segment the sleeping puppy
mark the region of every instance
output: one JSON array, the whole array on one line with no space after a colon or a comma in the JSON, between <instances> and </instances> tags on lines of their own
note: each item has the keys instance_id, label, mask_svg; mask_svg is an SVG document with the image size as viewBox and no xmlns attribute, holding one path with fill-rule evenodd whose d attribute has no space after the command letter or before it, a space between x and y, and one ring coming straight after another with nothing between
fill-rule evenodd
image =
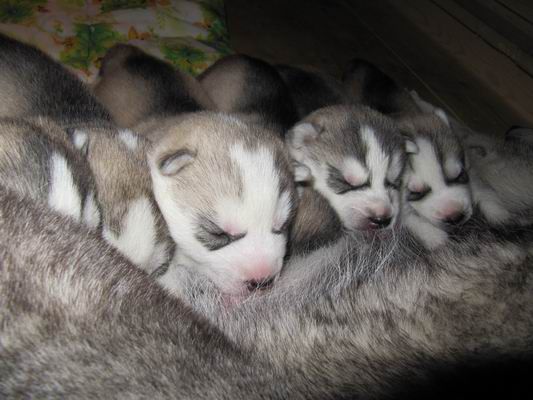
<instances>
[{"instance_id":1,"label":"sleeping puppy","mask_svg":"<svg viewBox=\"0 0 533 400\"><path fill-rule=\"evenodd\" d=\"M283 137L289 128L299 119L289 91L277 70L265 61L245 55L230 55L219 60L200 75L198 79L203 87L213 100L218 110L223 112L230 113L246 121L260 124Z\"/></svg>"},{"instance_id":2,"label":"sleeping puppy","mask_svg":"<svg viewBox=\"0 0 533 400\"><path fill-rule=\"evenodd\" d=\"M36 48L25 44L0 34L0 92L2 96L0 100L0 117L7 117L24 118L41 116L49 118L65 129L84 127L85 128L96 125L111 125L111 119L109 114L105 109L91 94L88 88L79 79L58 63Z\"/></svg>"},{"instance_id":3,"label":"sleeping puppy","mask_svg":"<svg viewBox=\"0 0 533 400\"><path fill-rule=\"evenodd\" d=\"M174 68L168 63L154 57L131 45L120 44L111 48L104 56L97 80L93 88L94 95L109 111L115 121L119 126L129 128L148 118L156 116L176 115L181 113L198 111L202 109L214 109L213 103L195 78Z\"/></svg>"}]
</instances>

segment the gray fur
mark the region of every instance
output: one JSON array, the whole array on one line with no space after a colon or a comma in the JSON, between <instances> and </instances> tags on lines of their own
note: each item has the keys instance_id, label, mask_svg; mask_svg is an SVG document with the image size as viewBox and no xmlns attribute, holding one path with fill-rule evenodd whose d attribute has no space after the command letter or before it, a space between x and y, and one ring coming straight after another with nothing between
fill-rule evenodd
<instances>
[{"instance_id":1,"label":"gray fur","mask_svg":"<svg viewBox=\"0 0 533 400\"><path fill-rule=\"evenodd\" d=\"M98 79L93 89L96 97L109 111L118 125L124 127L132 127L151 117L160 117L176 115L186 112L192 112L204 109L213 109L214 105L195 78L175 69L172 65L149 55L138 48L130 45L120 44L108 50L102 61Z\"/></svg>"},{"instance_id":2,"label":"gray fur","mask_svg":"<svg viewBox=\"0 0 533 400\"><path fill-rule=\"evenodd\" d=\"M329 106L355 104L345 90L340 81L333 77L315 68L307 67L300 67L284 65L278 65L277 68L289 90L293 101L297 109L299 119L303 119L316 110Z\"/></svg>"},{"instance_id":3,"label":"gray fur","mask_svg":"<svg viewBox=\"0 0 533 400\"><path fill-rule=\"evenodd\" d=\"M293 225L290 232L289 247L290 254L295 255L308 253L322 247L334 242L342 235L342 225L337 215L326 199L313 189L308 187L303 187L300 191L299 201Z\"/></svg>"},{"instance_id":4,"label":"gray fur","mask_svg":"<svg viewBox=\"0 0 533 400\"><path fill-rule=\"evenodd\" d=\"M407 90L403 88L390 77L383 72L375 65L363 59L353 59L344 74L342 80L343 88L352 102L366 105L386 115L396 118L418 115L420 113L420 109L412 98Z\"/></svg>"},{"instance_id":5,"label":"gray fur","mask_svg":"<svg viewBox=\"0 0 533 400\"><path fill-rule=\"evenodd\" d=\"M0 117L20 117L41 116L48 117L57 122L64 128L86 126L96 123L102 123L109 122L110 118L106 110L94 99L85 85L75 76L38 49L22 43L0 34L0 91L2 95L0 102Z\"/></svg>"},{"instance_id":6,"label":"gray fur","mask_svg":"<svg viewBox=\"0 0 533 400\"><path fill-rule=\"evenodd\" d=\"M267 398L323 399L328 398L392 398L403 394L412 399L416 389L432 383L439 374L466 366L471 367L507 357L519 359L532 356L532 324L531 233L527 231L502 232L497 235L482 226L473 223L460 239L435 252L424 252L401 231L380 239L351 234L332 247L292 260L285 275L269 296L261 296L217 317L218 324L230 340L174 299L168 298L146 275L127 264L98 238L54 215L37 211L31 204L0 192L1 281L0 392L3 396L60 397L158 397L242 399ZM430 386L433 399L451 389L444 380L442 387Z\"/></svg>"},{"instance_id":7,"label":"gray fur","mask_svg":"<svg viewBox=\"0 0 533 400\"><path fill-rule=\"evenodd\" d=\"M198 79L216 105L217 110L234 114L249 121L261 124L283 137L288 129L299 119L289 92L280 75L276 69L265 61L245 55L230 55L219 60L200 75Z\"/></svg>"},{"instance_id":8,"label":"gray fur","mask_svg":"<svg viewBox=\"0 0 533 400\"><path fill-rule=\"evenodd\" d=\"M149 142L132 131L102 128L98 129L94 128L86 131L77 131L73 134L88 135L83 150L86 154L87 160L94 174L98 191L98 201L101 206L104 236L113 244L124 235L130 235L124 230L133 228L134 236L130 238L136 243L151 243L155 246L161 246L161 251L154 251L148 258L142 257L144 261L135 264L148 272L155 272L158 268L167 266L174 254L175 245L170 237L167 226L162 216L153 194L151 177L146 155L150 148ZM138 227L132 226L126 227L128 213L132 210L132 205L140 200L145 200L146 212L150 213L152 217L140 219L135 223L143 225ZM125 256L133 262L140 246L126 246L122 250Z\"/></svg>"},{"instance_id":9,"label":"gray fur","mask_svg":"<svg viewBox=\"0 0 533 400\"><path fill-rule=\"evenodd\" d=\"M62 187L67 193L56 194L60 197L65 197L80 202L76 204L70 204L70 209L55 210L63 212L81 222L88 222L93 229L99 227L99 211L96 202L96 186L92 172L87 162L69 142L63 129L49 120L37 118L29 122L20 119L0 118L0 181L3 186L31 199L53 208L58 205L50 203L50 191L59 189L51 187L62 182L53 181L53 167L54 157L59 157L65 162L73 181L73 187ZM72 207L78 211L77 215L69 214L74 211ZM84 215L86 212L94 212L95 215ZM87 202L93 202L90 206ZM94 208L89 209L85 206Z\"/></svg>"},{"instance_id":10,"label":"gray fur","mask_svg":"<svg viewBox=\"0 0 533 400\"><path fill-rule=\"evenodd\" d=\"M472 190L474 201L482 213L488 220L497 225L505 224L528 225L533 223L533 214L531 210L533 202L533 187L531 181L531 176L533 169L533 143L528 139L516 138L507 140L503 143L495 138L482 137L479 141L479 134L466 136L465 141L468 146Z\"/></svg>"},{"instance_id":11,"label":"gray fur","mask_svg":"<svg viewBox=\"0 0 533 400\"><path fill-rule=\"evenodd\" d=\"M315 126L318 133L317 140L310 140L303 145L310 159L340 169L340 163L346 157L352 157L359 160L364 166L366 162L367 150L364 143L360 137L360 128L365 125L372 127L385 154L391 154L395 151L403 148L403 140L399 135L398 127L391 119L367 107L361 106L351 106L339 105L320 109L301 121L310 123ZM287 141L289 148L294 146L295 133L293 129L287 136Z\"/></svg>"}]
</instances>

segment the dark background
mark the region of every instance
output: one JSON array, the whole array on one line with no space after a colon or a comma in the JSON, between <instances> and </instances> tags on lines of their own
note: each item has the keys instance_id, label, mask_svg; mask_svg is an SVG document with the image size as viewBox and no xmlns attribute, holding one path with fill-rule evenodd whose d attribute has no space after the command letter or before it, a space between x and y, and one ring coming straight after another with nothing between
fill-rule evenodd
<instances>
[{"instance_id":1,"label":"dark background","mask_svg":"<svg viewBox=\"0 0 533 400\"><path fill-rule=\"evenodd\" d=\"M407 87L417 90L423 98L441 107L474 129L501 136L512 125L533 126L533 2L528 0L309 0L225 0L231 44L236 51L256 56L271 62L307 65L314 65L339 77L352 57L364 58L378 65L382 70Z\"/></svg>"}]
</instances>

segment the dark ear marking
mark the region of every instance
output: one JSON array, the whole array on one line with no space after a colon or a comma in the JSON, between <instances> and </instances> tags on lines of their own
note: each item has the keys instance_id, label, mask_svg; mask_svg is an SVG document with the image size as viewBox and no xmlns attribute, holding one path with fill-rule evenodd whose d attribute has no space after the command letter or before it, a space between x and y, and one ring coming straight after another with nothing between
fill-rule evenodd
<instances>
[{"instance_id":1,"label":"dark ear marking","mask_svg":"<svg viewBox=\"0 0 533 400\"><path fill-rule=\"evenodd\" d=\"M192 162L196 156L196 153L191 151L187 149L180 149L172 153L167 154L161 157L158 163L158 167L162 174L166 176L170 176L174 175L184 168L184 167Z\"/></svg>"}]
</instances>

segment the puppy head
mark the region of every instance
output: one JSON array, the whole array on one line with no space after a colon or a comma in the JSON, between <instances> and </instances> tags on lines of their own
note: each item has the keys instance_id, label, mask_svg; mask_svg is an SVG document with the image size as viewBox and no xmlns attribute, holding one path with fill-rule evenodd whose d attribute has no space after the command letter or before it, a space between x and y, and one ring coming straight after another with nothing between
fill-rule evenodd
<instances>
[{"instance_id":1,"label":"puppy head","mask_svg":"<svg viewBox=\"0 0 533 400\"><path fill-rule=\"evenodd\" d=\"M291 155L295 161L303 165L310 171L309 180L314 189L321 193L330 203L347 229L364 230L387 228L393 226L399 211L399 191L401 175L405 162L405 153L403 141L396 126L392 120L366 107L333 106L321 109L313 113L295 126L287 135L287 142Z\"/></svg>"},{"instance_id":2,"label":"puppy head","mask_svg":"<svg viewBox=\"0 0 533 400\"><path fill-rule=\"evenodd\" d=\"M155 143L149 155L149 161L155 196L173 237L177 244L180 260L207 276L224 292L231 295L244 295L270 285L280 272L287 242L287 229L292 220L295 203L295 192L289 159L280 140L261 130L224 114L204 112L168 120L154 127L160 140Z\"/></svg>"},{"instance_id":3,"label":"puppy head","mask_svg":"<svg viewBox=\"0 0 533 400\"><path fill-rule=\"evenodd\" d=\"M450 128L447 119L443 119L440 115L429 114L411 119L402 123L402 131L412 139L417 146L409 152L408 161L403 182L404 204L411 210L438 228L448 230L469 220L472 214L472 200L469 182L468 167L464 149L458 137Z\"/></svg>"}]
</instances>

